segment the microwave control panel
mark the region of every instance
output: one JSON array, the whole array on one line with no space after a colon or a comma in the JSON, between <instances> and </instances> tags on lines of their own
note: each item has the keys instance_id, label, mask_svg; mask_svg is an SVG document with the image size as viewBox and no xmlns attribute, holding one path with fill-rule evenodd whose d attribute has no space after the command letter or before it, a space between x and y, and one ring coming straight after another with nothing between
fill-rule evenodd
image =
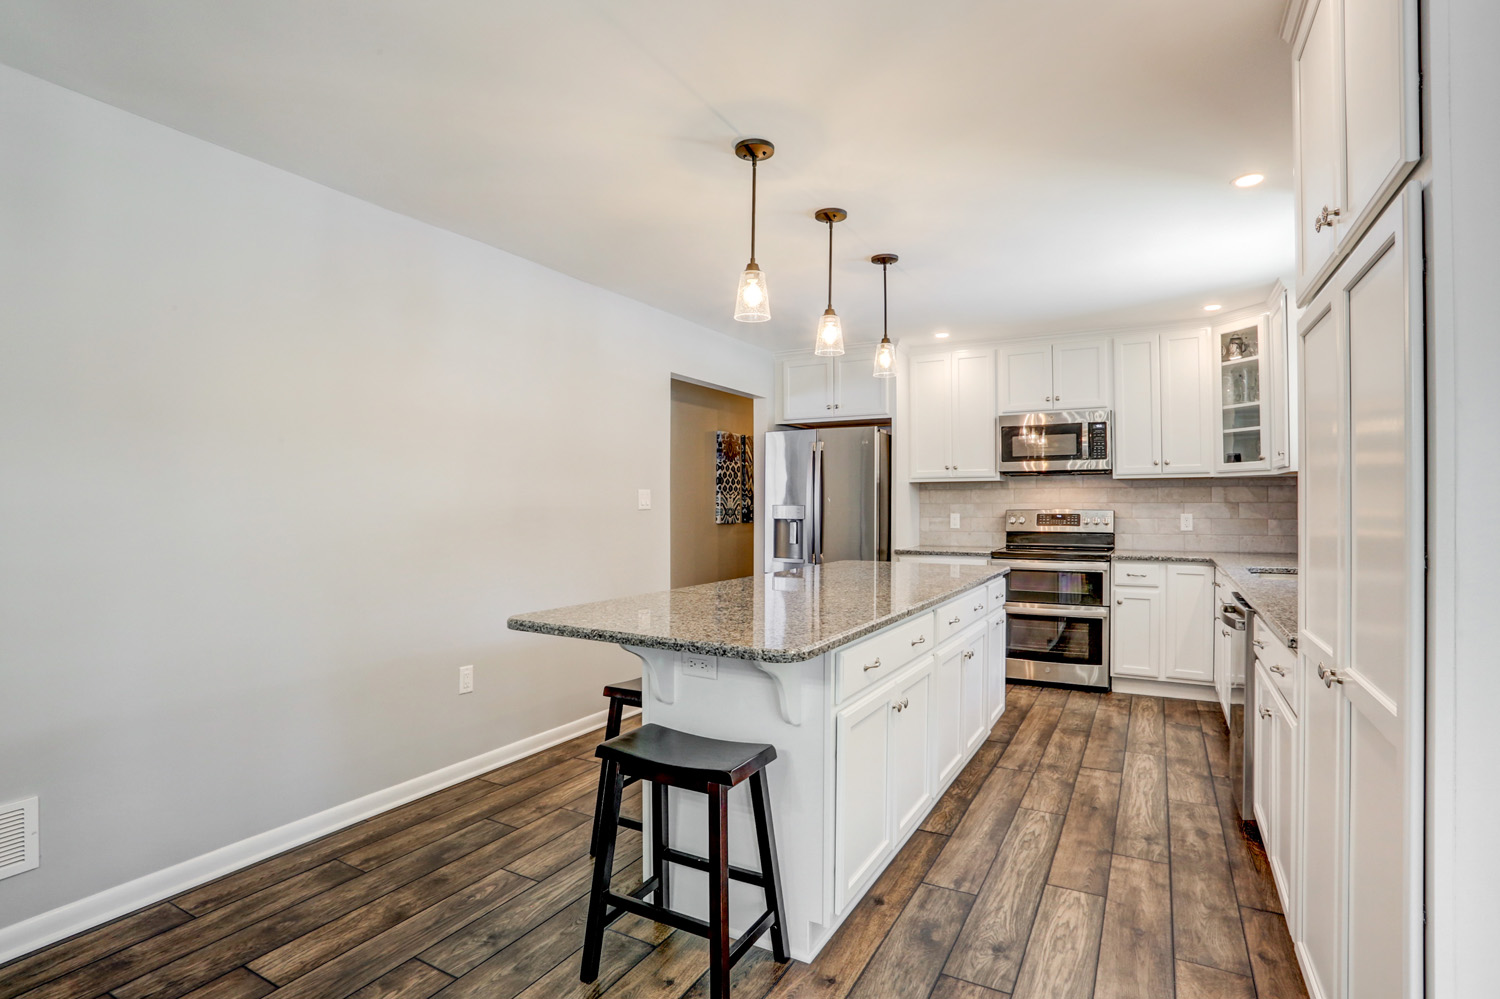
<instances>
[{"instance_id":1,"label":"microwave control panel","mask_svg":"<svg viewBox=\"0 0 1500 999\"><path fill-rule=\"evenodd\" d=\"M1087 426L1087 454L1090 459L1105 459L1109 458L1108 447L1108 422L1089 422Z\"/></svg>"}]
</instances>

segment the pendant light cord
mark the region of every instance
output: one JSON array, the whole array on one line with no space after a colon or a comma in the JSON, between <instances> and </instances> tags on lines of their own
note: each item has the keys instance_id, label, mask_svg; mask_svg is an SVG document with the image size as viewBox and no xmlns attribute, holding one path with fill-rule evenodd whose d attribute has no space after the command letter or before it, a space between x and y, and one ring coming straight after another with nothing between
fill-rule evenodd
<instances>
[{"instance_id":1,"label":"pendant light cord","mask_svg":"<svg viewBox=\"0 0 1500 999\"><path fill-rule=\"evenodd\" d=\"M752 157L752 207L751 230L751 254L750 258L751 264L755 263L756 222L758 165L758 157Z\"/></svg>"},{"instance_id":2,"label":"pendant light cord","mask_svg":"<svg viewBox=\"0 0 1500 999\"><path fill-rule=\"evenodd\" d=\"M832 310L831 299L831 288L833 256L833 220L828 221L829 235L828 274L828 296L827 309Z\"/></svg>"}]
</instances>

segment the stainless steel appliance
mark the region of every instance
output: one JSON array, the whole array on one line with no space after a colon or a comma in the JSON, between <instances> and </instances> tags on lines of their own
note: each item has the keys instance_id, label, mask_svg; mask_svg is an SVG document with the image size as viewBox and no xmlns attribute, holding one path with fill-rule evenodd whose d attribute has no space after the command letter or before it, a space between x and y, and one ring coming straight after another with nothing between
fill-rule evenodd
<instances>
[{"instance_id":1,"label":"stainless steel appliance","mask_svg":"<svg viewBox=\"0 0 1500 999\"><path fill-rule=\"evenodd\" d=\"M1220 605L1220 626L1228 632L1230 654L1227 668L1229 676L1227 709L1230 738L1230 783L1232 800L1243 825L1253 825L1254 759L1254 719L1257 708L1250 669L1254 661L1252 620L1255 611L1238 592L1232 592L1230 600Z\"/></svg>"},{"instance_id":2,"label":"stainless steel appliance","mask_svg":"<svg viewBox=\"0 0 1500 999\"><path fill-rule=\"evenodd\" d=\"M1006 676L1012 681L1109 690L1110 604L1110 562L1115 540L1112 510L1007 510L1005 547L991 552L991 563L1010 567L1007 583Z\"/></svg>"},{"instance_id":3,"label":"stainless steel appliance","mask_svg":"<svg viewBox=\"0 0 1500 999\"><path fill-rule=\"evenodd\" d=\"M766 571L776 571L819 562L847 560L886 561L890 559L890 481L891 434L884 426L767 432L764 451L766 503L769 519L766 535Z\"/></svg>"},{"instance_id":4,"label":"stainless steel appliance","mask_svg":"<svg viewBox=\"0 0 1500 999\"><path fill-rule=\"evenodd\" d=\"M998 466L1001 473L1012 474L1068 472L1073 473L1105 473L1112 469L1112 445L1110 411L1103 409L1002 415L998 419Z\"/></svg>"}]
</instances>

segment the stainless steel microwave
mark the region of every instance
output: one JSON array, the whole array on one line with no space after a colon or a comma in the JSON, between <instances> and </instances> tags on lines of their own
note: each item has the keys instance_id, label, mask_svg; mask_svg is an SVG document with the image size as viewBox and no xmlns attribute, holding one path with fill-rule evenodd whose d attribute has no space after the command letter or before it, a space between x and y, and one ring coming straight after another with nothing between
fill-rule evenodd
<instances>
[{"instance_id":1,"label":"stainless steel microwave","mask_svg":"<svg viewBox=\"0 0 1500 999\"><path fill-rule=\"evenodd\" d=\"M1003 474L1034 473L1106 473L1112 469L1112 441L1109 410L1080 410L1022 414L1006 414L999 417L998 449L998 470Z\"/></svg>"}]
</instances>

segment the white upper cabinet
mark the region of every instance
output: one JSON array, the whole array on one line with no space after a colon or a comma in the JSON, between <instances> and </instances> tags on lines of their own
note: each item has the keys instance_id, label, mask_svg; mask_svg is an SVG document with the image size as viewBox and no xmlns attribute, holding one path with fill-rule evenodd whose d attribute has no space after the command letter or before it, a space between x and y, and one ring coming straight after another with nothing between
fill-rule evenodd
<instances>
[{"instance_id":1,"label":"white upper cabinet","mask_svg":"<svg viewBox=\"0 0 1500 999\"><path fill-rule=\"evenodd\" d=\"M1271 466L1270 444L1272 428L1272 407L1269 400L1272 386L1271 361L1274 341L1270 334L1268 316L1214 328L1214 343L1217 355L1218 384L1216 464L1220 472L1237 474L1256 471L1268 471Z\"/></svg>"},{"instance_id":2,"label":"white upper cabinet","mask_svg":"<svg viewBox=\"0 0 1500 999\"><path fill-rule=\"evenodd\" d=\"M994 479L997 475L996 351L991 348L922 355L912 358L909 364L909 411L902 415L902 424L909 442L910 479L917 480L956 478L971 479Z\"/></svg>"},{"instance_id":3,"label":"white upper cabinet","mask_svg":"<svg viewBox=\"0 0 1500 999\"><path fill-rule=\"evenodd\" d=\"M1392 197L1420 156L1418 34L1418 0L1311 0L1294 41L1296 95L1297 183L1297 302L1305 305Z\"/></svg>"},{"instance_id":4,"label":"white upper cabinet","mask_svg":"<svg viewBox=\"0 0 1500 999\"><path fill-rule=\"evenodd\" d=\"M1023 413L1056 410L1103 408L1110 404L1110 347L1108 339L1027 344L1001 347L999 354L1001 395L1000 412Z\"/></svg>"},{"instance_id":5,"label":"white upper cabinet","mask_svg":"<svg viewBox=\"0 0 1500 999\"><path fill-rule=\"evenodd\" d=\"M827 357L807 352L781 358L778 363L778 423L792 423L879 418L891 416L890 379L875 378L873 374L874 347L851 348L843 356Z\"/></svg>"},{"instance_id":6,"label":"white upper cabinet","mask_svg":"<svg viewBox=\"0 0 1500 999\"><path fill-rule=\"evenodd\" d=\"M1214 367L1210 334L1206 329L1170 333L1122 336L1115 340L1114 475L1120 477L1160 475L1185 476L1208 474L1213 470L1213 432L1209 421L1210 379Z\"/></svg>"},{"instance_id":7,"label":"white upper cabinet","mask_svg":"<svg viewBox=\"0 0 1500 999\"><path fill-rule=\"evenodd\" d=\"M1278 284L1272 297L1267 318L1268 359L1262 370L1263 377L1269 379L1268 385L1263 381L1263 392L1267 398L1269 430L1269 453L1270 469L1274 472L1294 471L1297 467L1295 450L1296 436L1295 426L1296 408L1293 404L1297 353L1290 335L1290 317L1286 291Z\"/></svg>"}]
</instances>

